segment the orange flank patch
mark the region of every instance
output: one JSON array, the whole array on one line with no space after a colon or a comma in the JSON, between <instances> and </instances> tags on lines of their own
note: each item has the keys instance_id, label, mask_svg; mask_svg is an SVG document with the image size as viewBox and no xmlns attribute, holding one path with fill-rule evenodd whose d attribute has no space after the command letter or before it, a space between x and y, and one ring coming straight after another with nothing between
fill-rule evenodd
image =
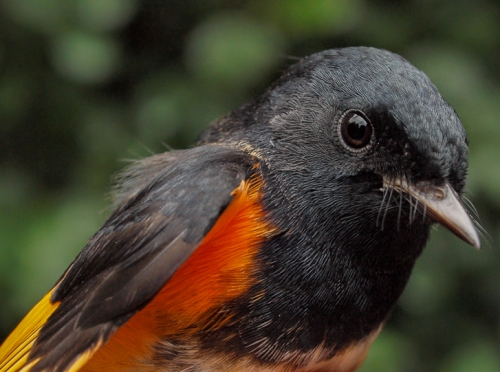
<instances>
[{"instance_id":1,"label":"orange flank patch","mask_svg":"<svg viewBox=\"0 0 500 372\"><path fill-rule=\"evenodd\" d=\"M181 333L185 335L196 332L199 327L209 327L213 329L219 327L231 319L231 314L223 314L217 319L208 319L209 312L216 307L241 295L254 283L255 258L260 242L274 230L265 219L260 196L261 179L255 177L243 183L233 192L234 198L190 258L185 262L151 302L120 328L111 338L90 360L80 371L120 371L134 368L141 360L146 363L152 354L151 347L162 337Z\"/></svg>"},{"instance_id":2,"label":"orange flank patch","mask_svg":"<svg viewBox=\"0 0 500 372\"><path fill-rule=\"evenodd\" d=\"M25 365L30 351L33 346L41 328L45 323L51 314L55 311L59 304L50 302L50 298L52 294L51 289L25 317L17 327L4 342L0 348L0 372L13 372L18 371Z\"/></svg>"}]
</instances>

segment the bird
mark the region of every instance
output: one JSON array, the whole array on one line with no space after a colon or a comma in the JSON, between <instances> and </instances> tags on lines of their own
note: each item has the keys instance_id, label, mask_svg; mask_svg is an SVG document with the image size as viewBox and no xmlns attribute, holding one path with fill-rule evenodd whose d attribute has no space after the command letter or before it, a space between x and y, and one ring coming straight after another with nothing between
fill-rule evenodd
<instances>
[{"instance_id":1,"label":"bird","mask_svg":"<svg viewBox=\"0 0 500 372\"><path fill-rule=\"evenodd\" d=\"M210 124L191 149L173 150L137 161L122 172L115 193L115 209L47 294L34 307L0 347L0 371L69 372L131 371L346 372L355 371L362 363L404 289L416 260L426 245L431 227L437 223L479 250L480 240L474 221L462 204L468 165L468 140L460 119L427 76L402 57L386 50L362 46L326 50L307 56L286 69L266 91Z\"/></svg>"}]
</instances>

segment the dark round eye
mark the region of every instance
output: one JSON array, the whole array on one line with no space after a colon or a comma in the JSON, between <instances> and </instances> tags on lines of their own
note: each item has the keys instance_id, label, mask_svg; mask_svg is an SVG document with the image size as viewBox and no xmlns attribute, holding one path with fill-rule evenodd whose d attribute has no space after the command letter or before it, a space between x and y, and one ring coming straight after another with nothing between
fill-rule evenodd
<instances>
[{"instance_id":1,"label":"dark round eye","mask_svg":"<svg viewBox=\"0 0 500 372\"><path fill-rule=\"evenodd\" d=\"M340 120L339 131L346 147L350 149L359 151L367 147L371 142L373 129L371 123L361 111L355 110L350 110L343 114Z\"/></svg>"}]
</instances>

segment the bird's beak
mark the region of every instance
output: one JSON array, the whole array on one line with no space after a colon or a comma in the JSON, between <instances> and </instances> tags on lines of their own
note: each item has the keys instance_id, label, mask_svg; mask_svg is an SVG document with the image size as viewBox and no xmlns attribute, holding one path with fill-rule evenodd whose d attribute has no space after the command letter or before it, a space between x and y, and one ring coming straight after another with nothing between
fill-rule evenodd
<instances>
[{"instance_id":1,"label":"bird's beak","mask_svg":"<svg viewBox=\"0 0 500 372\"><path fill-rule=\"evenodd\" d=\"M434 221L439 223L464 241L480 250L480 241L477 230L467 212L460 201L459 197L452 187L447 183L443 186L431 186L430 184L422 182L414 185L408 183L403 179L391 179L384 177L384 187L393 189L399 192L403 192L410 195L418 200L419 208Z\"/></svg>"}]
</instances>

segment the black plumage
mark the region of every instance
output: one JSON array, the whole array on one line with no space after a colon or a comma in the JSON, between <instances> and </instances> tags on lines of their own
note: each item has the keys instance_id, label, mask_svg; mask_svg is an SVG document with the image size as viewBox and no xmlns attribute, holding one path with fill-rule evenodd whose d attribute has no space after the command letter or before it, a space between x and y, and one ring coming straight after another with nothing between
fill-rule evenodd
<instances>
[{"instance_id":1,"label":"black plumage","mask_svg":"<svg viewBox=\"0 0 500 372\"><path fill-rule=\"evenodd\" d=\"M257 176L261 183L262 206L267 223L275 227L260 244L254 266L252 285L244 294L209 310L214 319L229 313L231 320L218 327L191 326L198 331L191 338L167 336L155 348L154 364L170 370L204 370L202 360L207 355L218 355L217 368L227 370L241 361L262 367L283 366L287 372L318 362L327 370L336 371L333 358L376 335L405 287L416 259L425 247L431 225L437 221L474 246L480 247L477 234L459 199L465 185L468 153L466 135L457 115L426 76L397 54L372 48L359 47L325 51L306 58L288 69L265 93L212 124L201 136L197 148L171 152L142 161L125 174L116 210L65 272L51 298L61 304L43 327L29 359L42 358L33 370L65 370L85 351L107 340L117 329L147 304L195 249L233 198L232 193L241 182Z\"/></svg>"}]
</instances>

